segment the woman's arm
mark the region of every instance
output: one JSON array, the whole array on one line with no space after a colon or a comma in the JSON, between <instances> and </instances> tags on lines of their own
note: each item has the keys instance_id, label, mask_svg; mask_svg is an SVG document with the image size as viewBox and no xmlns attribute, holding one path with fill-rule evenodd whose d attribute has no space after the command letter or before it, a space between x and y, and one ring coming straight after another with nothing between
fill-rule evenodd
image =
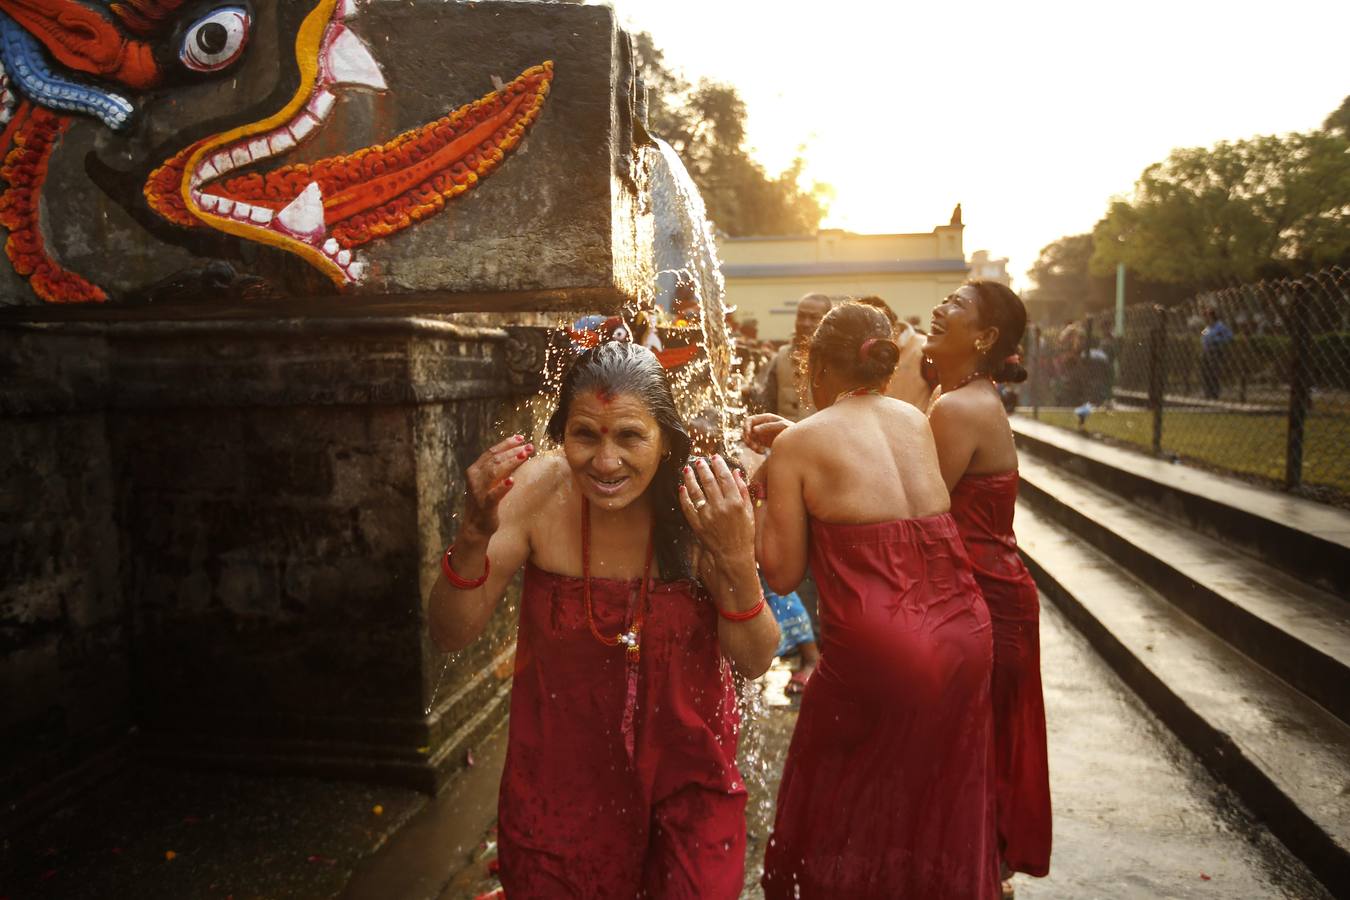
<instances>
[{"instance_id":1,"label":"woman's arm","mask_svg":"<svg viewBox=\"0 0 1350 900\"><path fill-rule=\"evenodd\" d=\"M809 520L803 496L802 460L803 450L798 434L789 429L775 443L774 452L757 473L756 481L762 485L766 494L756 513L756 556L766 581L774 592L785 595L796 589L803 579L807 569Z\"/></svg>"},{"instance_id":2,"label":"woman's arm","mask_svg":"<svg viewBox=\"0 0 1350 900\"><path fill-rule=\"evenodd\" d=\"M941 474L949 492L953 489L969 469L978 445L979 429L974 427L967 409L960 403L957 392L937 398L928 415L936 446Z\"/></svg>"},{"instance_id":3,"label":"woman's arm","mask_svg":"<svg viewBox=\"0 0 1350 900\"><path fill-rule=\"evenodd\" d=\"M450 564L455 575L466 581L476 581L487 571L487 578L481 586L464 589L457 588L447 579L442 565L431 592L428 607L428 625L434 643L444 651L458 651L474 641L485 628L513 576L529 557L528 510L535 504L543 461L522 469L534 448L518 435L490 448L466 472L467 492L463 522L456 535Z\"/></svg>"},{"instance_id":4,"label":"woman's arm","mask_svg":"<svg viewBox=\"0 0 1350 900\"><path fill-rule=\"evenodd\" d=\"M739 472L734 473L720 455L709 462L700 458L686 468L680 492L681 506L700 543L699 567L700 577L719 611L718 632L720 648L744 677L754 678L764 673L771 664L780 638L778 626L763 600L754 557L754 516L747 485ZM745 620L728 619L724 613L736 616L757 608L759 613Z\"/></svg>"}]
</instances>

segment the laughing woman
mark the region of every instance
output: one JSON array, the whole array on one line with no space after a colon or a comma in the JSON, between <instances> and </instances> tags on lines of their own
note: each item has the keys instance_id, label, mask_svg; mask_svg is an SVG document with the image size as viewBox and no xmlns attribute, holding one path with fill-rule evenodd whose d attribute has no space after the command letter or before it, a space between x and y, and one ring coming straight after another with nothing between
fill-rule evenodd
<instances>
[{"instance_id":1,"label":"laughing woman","mask_svg":"<svg viewBox=\"0 0 1350 900\"><path fill-rule=\"evenodd\" d=\"M1021 872L1040 877L1048 874L1051 846L1051 817L1045 717L1040 672L1038 591L1019 555L1012 525L1018 488L1018 460L1012 432L995 382L1021 382L1027 375L1015 355L1025 330L1026 314L1021 300L1004 284L977 280L962 286L935 309L924 353L936 368L942 390L929 413L942 473L952 497L952 512L970 556L993 622L994 648L992 695L994 709L996 791L1000 852L1004 873Z\"/></svg>"},{"instance_id":2,"label":"laughing woman","mask_svg":"<svg viewBox=\"0 0 1350 900\"><path fill-rule=\"evenodd\" d=\"M464 648L482 632L516 571L525 569L505 771L499 801L501 879L509 898L600 897L735 898L742 888L745 847L745 785L735 765L738 717L731 666L749 678L764 673L780 637L760 593L754 551L753 513L745 480L719 457L686 465L690 442L659 361L647 348L611 341L583 353L566 375L548 433L563 453L531 460L533 446L517 435L488 450L469 468L464 520L430 597L431 636L445 651Z\"/></svg>"}]
</instances>

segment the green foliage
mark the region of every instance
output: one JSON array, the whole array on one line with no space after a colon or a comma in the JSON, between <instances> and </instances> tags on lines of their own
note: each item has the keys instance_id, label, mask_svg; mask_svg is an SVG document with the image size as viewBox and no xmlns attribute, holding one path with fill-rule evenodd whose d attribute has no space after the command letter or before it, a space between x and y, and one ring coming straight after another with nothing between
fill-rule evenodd
<instances>
[{"instance_id":1,"label":"green foliage","mask_svg":"<svg viewBox=\"0 0 1350 900\"><path fill-rule=\"evenodd\" d=\"M1326 130L1219 143L1211 148L1186 148L1173 151L1165 161L1148 166L1138 181L1132 198L1115 200L1094 230L1095 245L1090 271L1107 276L1121 261L1144 278L1201 289L1295 274L1325 265L1350 262L1350 138L1345 125L1350 113L1344 105L1328 118Z\"/></svg>"},{"instance_id":2,"label":"green foliage","mask_svg":"<svg viewBox=\"0 0 1350 900\"><path fill-rule=\"evenodd\" d=\"M667 141L680 156L700 190L714 225L729 236L799 234L815 232L827 209L830 190L818 183L806 190L799 184L805 162L799 155L785 171L773 176L751 157L746 146L746 105L733 86L705 80L692 87L678 72L670 68L648 32L634 35L634 47L648 93L648 130Z\"/></svg>"},{"instance_id":3,"label":"green foliage","mask_svg":"<svg viewBox=\"0 0 1350 900\"><path fill-rule=\"evenodd\" d=\"M1093 237L1090 233L1063 237L1044 247L1028 273L1036 287L1029 292L1028 299L1048 305L1053 305L1075 317L1087 311L1105 309L1111 304L1114 290L1111 279L1091 276L1088 266L1094 251Z\"/></svg>"}]
</instances>

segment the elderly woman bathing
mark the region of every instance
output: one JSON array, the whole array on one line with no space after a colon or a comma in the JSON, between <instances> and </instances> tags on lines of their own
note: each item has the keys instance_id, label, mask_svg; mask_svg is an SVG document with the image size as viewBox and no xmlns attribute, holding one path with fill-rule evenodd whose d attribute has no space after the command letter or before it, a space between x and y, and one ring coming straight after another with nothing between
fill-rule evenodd
<instances>
[{"instance_id":1,"label":"elderly woman bathing","mask_svg":"<svg viewBox=\"0 0 1350 900\"><path fill-rule=\"evenodd\" d=\"M429 615L432 636L444 650L461 649L481 634L515 572L525 567L507 757L499 801L501 880L511 899L567 896L737 897L742 888L745 847L745 785L734 763L739 721L731 667L752 678L767 670L780 636L761 596L754 557L754 521L747 486L720 456L688 461L689 440L661 365L647 348L612 341L584 352L566 375L548 433L563 453L533 459L533 446L518 434L489 449L468 469L464 519L431 596Z\"/></svg>"}]
</instances>

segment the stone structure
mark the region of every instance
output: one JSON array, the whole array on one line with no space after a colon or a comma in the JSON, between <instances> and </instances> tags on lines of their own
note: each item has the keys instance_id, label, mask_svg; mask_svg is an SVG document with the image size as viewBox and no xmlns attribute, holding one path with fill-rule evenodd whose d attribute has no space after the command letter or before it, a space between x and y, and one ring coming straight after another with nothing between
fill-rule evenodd
<instances>
[{"instance_id":1,"label":"stone structure","mask_svg":"<svg viewBox=\"0 0 1350 900\"><path fill-rule=\"evenodd\" d=\"M931 309L967 278L968 267L962 247L963 225L954 217L953 224L938 226L931 233L866 235L831 229L806 236L725 238L720 242L728 305L736 306L738 319L757 319L759 337L776 341L791 338L796 302L806 293L882 297L902 319L915 314L926 321Z\"/></svg>"},{"instance_id":2,"label":"stone structure","mask_svg":"<svg viewBox=\"0 0 1350 900\"><path fill-rule=\"evenodd\" d=\"M448 662L428 644L423 607L439 554L451 539L462 468L499 435L528 427L525 401L539 396L547 337L541 328L502 325L505 311L610 310L653 291L653 204L646 181L666 160L646 136L628 42L609 8L558 4L322 1L236 4L239 15L201 23L202 4L0 0L0 118L8 117L0 210L10 262L0 261L0 782L2 834L137 753L200 765L369 777L435 790L464 760L466 747L505 713L515 616L504 608L480 642ZM144 65L103 72L60 42L61 29L80 29ZM159 41L187 33L201 39L167 54ZM227 218L224 201L249 203L248 221Z\"/></svg>"},{"instance_id":3,"label":"stone structure","mask_svg":"<svg viewBox=\"0 0 1350 900\"><path fill-rule=\"evenodd\" d=\"M552 309L614 307L646 288L650 221L644 219L633 141L637 91L626 40L609 9L525 3L367 2L363 0L262 0L210 12L178 0L107 4L90 0L3 0L0 4L0 120L6 120L0 223L8 232L8 261L0 261L0 304L154 305L205 304L217 313L260 299L307 301L306 310ZM145 57L141 69L108 71L108 59Z\"/></svg>"},{"instance_id":4,"label":"stone structure","mask_svg":"<svg viewBox=\"0 0 1350 900\"><path fill-rule=\"evenodd\" d=\"M1007 257L993 258L987 250L978 250L971 255L969 278L974 279L980 279L994 281L1007 285L1011 285L1012 279L1007 269L1009 261Z\"/></svg>"}]
</instances>

